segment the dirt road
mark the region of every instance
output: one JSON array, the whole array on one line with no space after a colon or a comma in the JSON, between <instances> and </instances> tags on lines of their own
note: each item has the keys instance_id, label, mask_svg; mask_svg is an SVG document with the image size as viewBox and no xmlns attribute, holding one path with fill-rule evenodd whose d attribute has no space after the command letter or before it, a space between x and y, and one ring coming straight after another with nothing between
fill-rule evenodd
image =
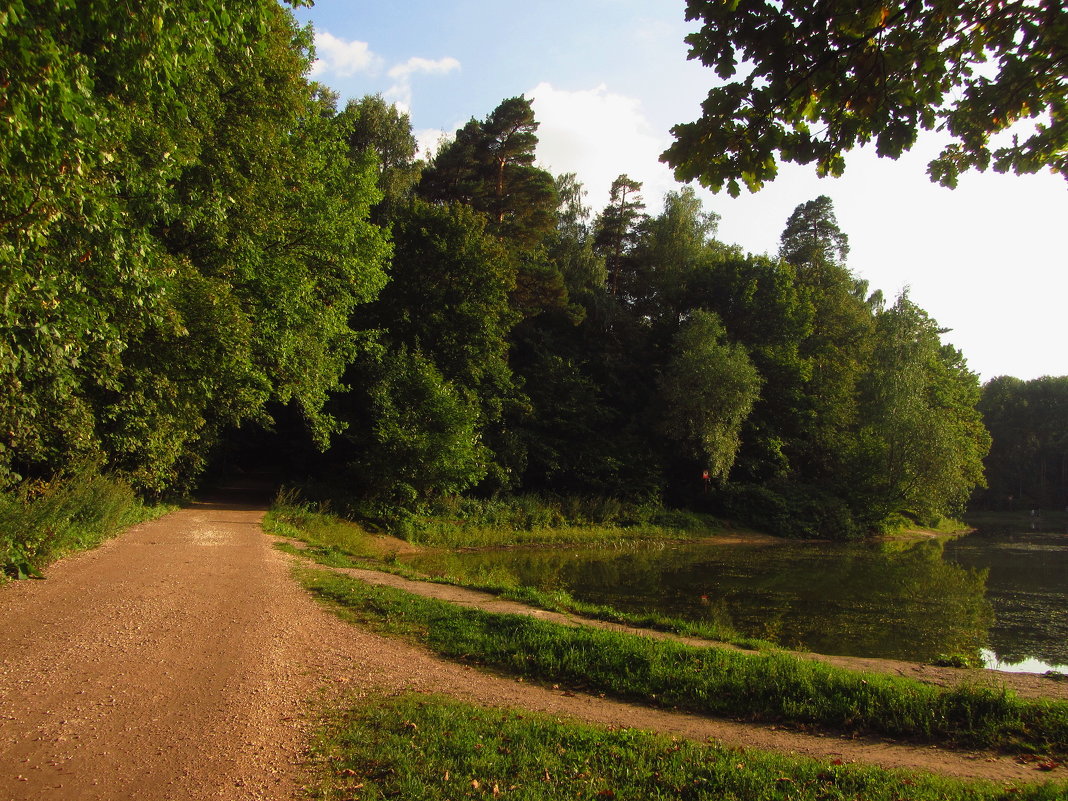
<instances>
[{"instance_id":1,"label":"dirt road","mask_svg":"<svg viewBox=\"0 0 1068 801\"><path fill-rule=\"evenodd\" d=\"M0 587L0 793L4 799L176 799L288 798L294 789L292 763L299 748L301 704L321 682L312 631L278 595L294 596L285 563L270 549L260 528L262 509L202 504L137 527L99 549L64 560L47 571L47 580ZM324 667L340 667L334 652L323 659Z\"/></svg>"},{"instance_id":2,"label":"dirt road","mask_svg":"<svg viewBox=\"0 0 1068 801\"><path fill-rule=\"evenodd\" d=\"M262 507L203 503L134 528L99 549L63 560L46 571L47 579L0 586L0 797L5 801L64 799L150 799L164 801L212 799L292 799L300 793L302 751L316 698L336 699L340 694L402 689L447 692L484 703L521 706L613 725L662 730L702 740L712 736L732 743L808 754L820 758L868 761L890 767L913 766L958 776L1036 781L1035 770L1001 757L805 735L639 707L532 686L441 661L420 650L356 630L321 610L289 577L290 558L273 549L259 526Z\"/></svg>"}]
</instances>

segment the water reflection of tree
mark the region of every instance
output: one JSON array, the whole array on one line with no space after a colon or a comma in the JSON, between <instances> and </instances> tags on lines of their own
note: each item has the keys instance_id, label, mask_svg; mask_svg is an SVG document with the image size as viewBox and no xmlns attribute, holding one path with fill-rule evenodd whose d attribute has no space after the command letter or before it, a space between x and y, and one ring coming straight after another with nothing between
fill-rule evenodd
<instances>
[{"instance_id":1,"label":"water reflection of tree","mask_svg":"<svg viewBox=\"0 0 1068 801\"><path fill-rule=\"evenodd\" d=\"M1055 530L1042 528L1032 531L1025 516L1012 521L1000 521L1002 525L984 525L979 532L947 545L947 553L952 560L971 567L989 566L987 594L994 611L995 621L991 629L989 646L1003 663L1015 663L1035 658L1052 665L1068 665L1068 546L1068 538L1059 527ZM1046 523L1055 515L1046 515Z\"/></svg>"},{"instance_id":2,"label":"water reflection of tree","mask_svg":"<svg viewBox=\"0 0 1068 801\"><path fill-rule=\"evenodd\" d=\"M442 570L471 578L491 576L547 589L563 587L581 599L631 610L652 610L678 616L727 622L747 634L775 639L783 644L832 653L931 660L942 654L957 653L978 657L979 648L986 646L993 613L985 597L987 572L944 561L941 543L928 541L910 547L781 545L768 547L705 545L603 549L515 549L440 557Z\"/></svg>"},{"instance_id":3,"label":"water reflection of tree","mask_svg":"<svg viewBox=\"0 0 1068 801\"><path fill-rule=\"evenodd\" d=\"M803 613L792 617L792 626L782 633L788 644L803 644L817 651L929 661L943 654L961 654L977 658L979 649L986 644L993 617L991 607L985 599L986 571L964 568L944 560L940 543L922 543L906 549L853 549L840 560L822 560L806 582L794 583L792 601ZM778 596L791 594L783 574L767 579L768 590L779 589Z\"/></svg>"}]
</instances>

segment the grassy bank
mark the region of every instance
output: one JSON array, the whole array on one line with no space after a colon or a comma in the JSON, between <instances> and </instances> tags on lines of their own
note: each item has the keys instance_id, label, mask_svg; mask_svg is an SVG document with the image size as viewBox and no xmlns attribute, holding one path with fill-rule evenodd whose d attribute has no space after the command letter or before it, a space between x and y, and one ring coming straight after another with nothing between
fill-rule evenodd
<instances>
[{"instance_id":1,"label":"grassy bank","mask_svg":"<svg viewBox=\"0 0 1068 801\"><path fill-rule=\"evenodd\" d=\"M333 508L343 511L345 518L362 521L374 528L415 544L434 547L494 547L518 545L602 544L640 539L674 540L710 536L723 530L723 522L704 514L666 508L656 503L643 504L599 497L523 495L488 499L453 497L440 499L419 512L397 509L383 510L349 506L343 501L331 501L331 493L320 491L325 503L317 507L302 501L300 493L292 490L281 493L273 507L280 515L296 515Z\"/></svg>"},{"instance_id":2,"label":"grassy bank","mask_svg":"<svg viewBox=\"0 0 1068 801\"><path fill-rule=\"evenodd\" d=\"M132 489L122 481L93 472L86 472L71 477L45 482L26 483L14 489L0 492L0 581L40 576L40 570L53 561L72 552L94 547L128 526L163 514L171 507L147 506L138 499Z\"/></svg>"},{"instance_id":3,"label":"grassy bank","mask_svg":"<svg viewBox=\"0 0 1068 801\"><path fill-rule=\"evenodd\" d=\"M409 568L361 526L307 506L275 503L262 524L268 533L304 542L308 546L301 550L286 546L281 548L330 567L359 567L389 572L412 579L465 587L495 594L505 598L547 610L580 615L588 618L723 642L751 649L774 648L772 643L742 635L731 627L714 621L695 621L673 618L653 613L630 613L607 606L580 601L561 589L546 590L520 585L509 575L494 573L473 581L448 574L440 576L428 577Z\"/></svg>"},{"instance_id":4,"label":"grassy bank","mask_svg":"<svg viewBox=\"0 0 1068 801\"><path fill-rule=\"evenodd\" d=\"M454 498L440 501L424 515L411 515L398 522L396 534L413 543L442 547L482 547L542 544L601 544L638 539L674 539L709 536L722 528L720 522L708 516L685 511L666 509L656 504L635 504L607 498L553 497L524 495L489 500Z\"/></svg>"},{"instance_id":5,"label":"grassy bank","mask_svg":"<svg viewBox=\"0 0 1068 801\"><path fill-rule=\"evenodd\" d=\"M332 720L316 746L321 768L313 796L328 801L347 799L419 798L428 801L465 798L504 798L519 801L553 801L557 799L689 799L693 801L1014 801L1052 801L1065 798L1065 785L1007 787L898 772L858 765L845 765L688 742L629 729L608 730L514 710L490 710L442 698L410 694L365 702Z\"/></svg>"},{"instance_id":6,"label":"grassy bank","mask_svg":"<svg viewBox=\"0 0 1068 801\"><path fill-rule=\"evenodd\" d=\"M964 747L1002 748L1016 751L1063 754L1068 748L1068 703L1021 700L1006 692L969 687L946 690L893 676L850 672L781 653L744 653L718 648L704 648L585 628L573 629L521 616L492 614L316 571L307 571L303 579L313 593L332 604L344 618L385 634L403 636L449 658L468 660L519 676L715 715L817 726L833 730L913 738Z\"/></svg>"}]
</instances>

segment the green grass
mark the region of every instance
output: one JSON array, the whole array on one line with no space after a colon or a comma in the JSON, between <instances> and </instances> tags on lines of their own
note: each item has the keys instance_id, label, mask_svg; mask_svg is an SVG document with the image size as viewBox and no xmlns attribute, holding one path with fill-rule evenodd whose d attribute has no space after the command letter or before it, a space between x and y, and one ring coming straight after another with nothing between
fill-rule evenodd
<instances>
[{"instance_id":1,"label":"green grass","mask_svg":"<svg viewBox=\"0 0 1068 801\"><path fill-rule=\"evenodd\" d=\"M1004 786L883 770L876 767L838 764L690 742L630 729L610 730L514 710L491 710L435 696L405 695L367 700L330 721L315 747L320 767L312 796L323 800L404 798L437 801L468 798L543 801L582 799L725 801L1011 801L1052 801L1065 798L1064 784Z\"/></svg>"},{"instance_id":2,"label":"green grass","mask_svg":"<svg viewBox=\"0 0 1068 801\"><path fill-rule=\"evenodd\" d=\"M724 529L723 523L712 516L683 510L668 509L655 502L639 503L604 497L559 496L528 494L487 499L445 497L418 511L353 505L342 490L319 486L283 490L274 506L285 511L312 508L301 497L318 497L343 512L343 516L397 536L414 544L436 547L496 547L518 545L589 544L598 545L630 541L637 539L674 540L713 536Z\"/></svg>"},{"instance_id":3,"label":"green grass","mask_svg":"<svg viewBox=\"0 0 1068 801\"><path fill-rule=\"evenodd\" d=\"M718 521L708 516L679 510L666 509L657 504L630 503L611 498L558 497L530 495L491 499L447 498L439 501L425 514L408 516L393 523L399 535L414 543L442 547L493 547L517 545L591 544L601 545L638 539L661 540L710 536L723 528Z\"/></svg>"},{"instance_id":4,"label":"green grass","mask_svg":"<svg viewBox=\"0 0 1068 801\"><path fill-rule=\"evenodd\" d=\"M474 580L448 574L429 577L410 568L393 558L382 558L371 545L372 535L358 524L343 520L327 512L314 510L305 505L276 502L266 516L263 525L265 532L305 542L309 547L301 549L283 543L278 547L288 553L301 556L330 567L355 567L388 572L414 580L464 587L485 592L547 610L578 615L588 618L728 643L749 649L771 649L777 647L769 642L741 635L731 627L711 621L689 621L651 613L630 613L605 605L587 603L574 598L564 590L544 590L520 585L507 573L483 575Z\"/></svg>"},{"instance_id":5,"label":"green grass","mask_svg":"<svg viewBox=\"0 0 1068 801\"><path fill-rule=\"evenodd\" d=\"M47 482L34 482L0 493L0 579L37 577L46 565L69 553L94 547L130 525L160 516L174 508L166 505L147 505L141 502L130 487L120 480L87 470L80 474Z\"/></svg>"},{"instance_id":6,"label":"green grass","mask_svg":"<svg viewBox=\"0 0 1068 801\"><path fill-rule=\"evenodd\" d=\"M324 564L345 567L363 565L378 554L372 547L372 535L359 525L342 519L324 510L315 510L304 504L289 503L284 497L276 500L264 518L263 528L267 533L304 542L310 547L302 552L290 547L289 552L302 553Z\"/></svg>"},{"instance_id":7,"label":"green grass","mask_svg":"<svg viewBox=\"0 0 1068 801\"><path fill-rule=\"evenodd\" d=\"M515 675L713 715L815 726L833 730L920 739L953 746L1002 748L1014 751L1064 754L1068 749L1068 702L1020 700L1009 692L967 686L947 690L894 676L851 672L778 652L744 653L721 648L704 648L587 628L570 628L522 616L493 614L317 571L306 571L302 580L315 595L332 604L342 617L384 634L405 636L448 658L472 661Z\"/></svg>"}]
</instances>

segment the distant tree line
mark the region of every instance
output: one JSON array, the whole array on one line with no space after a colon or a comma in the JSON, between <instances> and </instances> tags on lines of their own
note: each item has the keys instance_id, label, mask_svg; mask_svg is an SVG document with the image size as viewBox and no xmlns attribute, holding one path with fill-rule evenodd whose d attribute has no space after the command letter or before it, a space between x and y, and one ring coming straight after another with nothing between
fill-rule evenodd
<instances>
[{"instance_id":1,"label":"distant tree line","mask_svg":"<svg viewBox=\"0 0 1068 801\"><path fill-rule=\"evenodd\" d=\"M1002 375L983 386L979 407L994 441L986 461L988 488L977 493L976 506L1005 511L1068 508L1068 377L1044 377L1028 381Z\"/></svg>"},{"instance_id":2,"label":"distant tree line","mask_svg":"<svg viewBox=\"0 0 1068 801\"><path fill-rule=\"evenodd\" d=\"M9 82L0 119L0 479L8 485L90 462L122 475L146 492L192 488L210 465L271 443L296 471L327 480L364 509L411 509L442 495L528 491L651 499L723 512L779 533L842 538L959 512L982 478L989 437L978 414L979 382L933 320L904 294L889 305L846 268L847 242L826 196L800 205L786 223L778 256L753 256L716 240L717 219L688 187L668 195L660 212L647 212L639 183L621 174L596 214L574 175L554 176L535 165L538 124L526 97L508 98L484 118L469 121L427 161L419 160L408 117L376 96L347 103L307 78L312 36L271 0L233 6L220 0L146 1L136 13L96 0L73 4L24 1L13 7L0 30L0 67Z\"/></svg>"}]
</instances>

